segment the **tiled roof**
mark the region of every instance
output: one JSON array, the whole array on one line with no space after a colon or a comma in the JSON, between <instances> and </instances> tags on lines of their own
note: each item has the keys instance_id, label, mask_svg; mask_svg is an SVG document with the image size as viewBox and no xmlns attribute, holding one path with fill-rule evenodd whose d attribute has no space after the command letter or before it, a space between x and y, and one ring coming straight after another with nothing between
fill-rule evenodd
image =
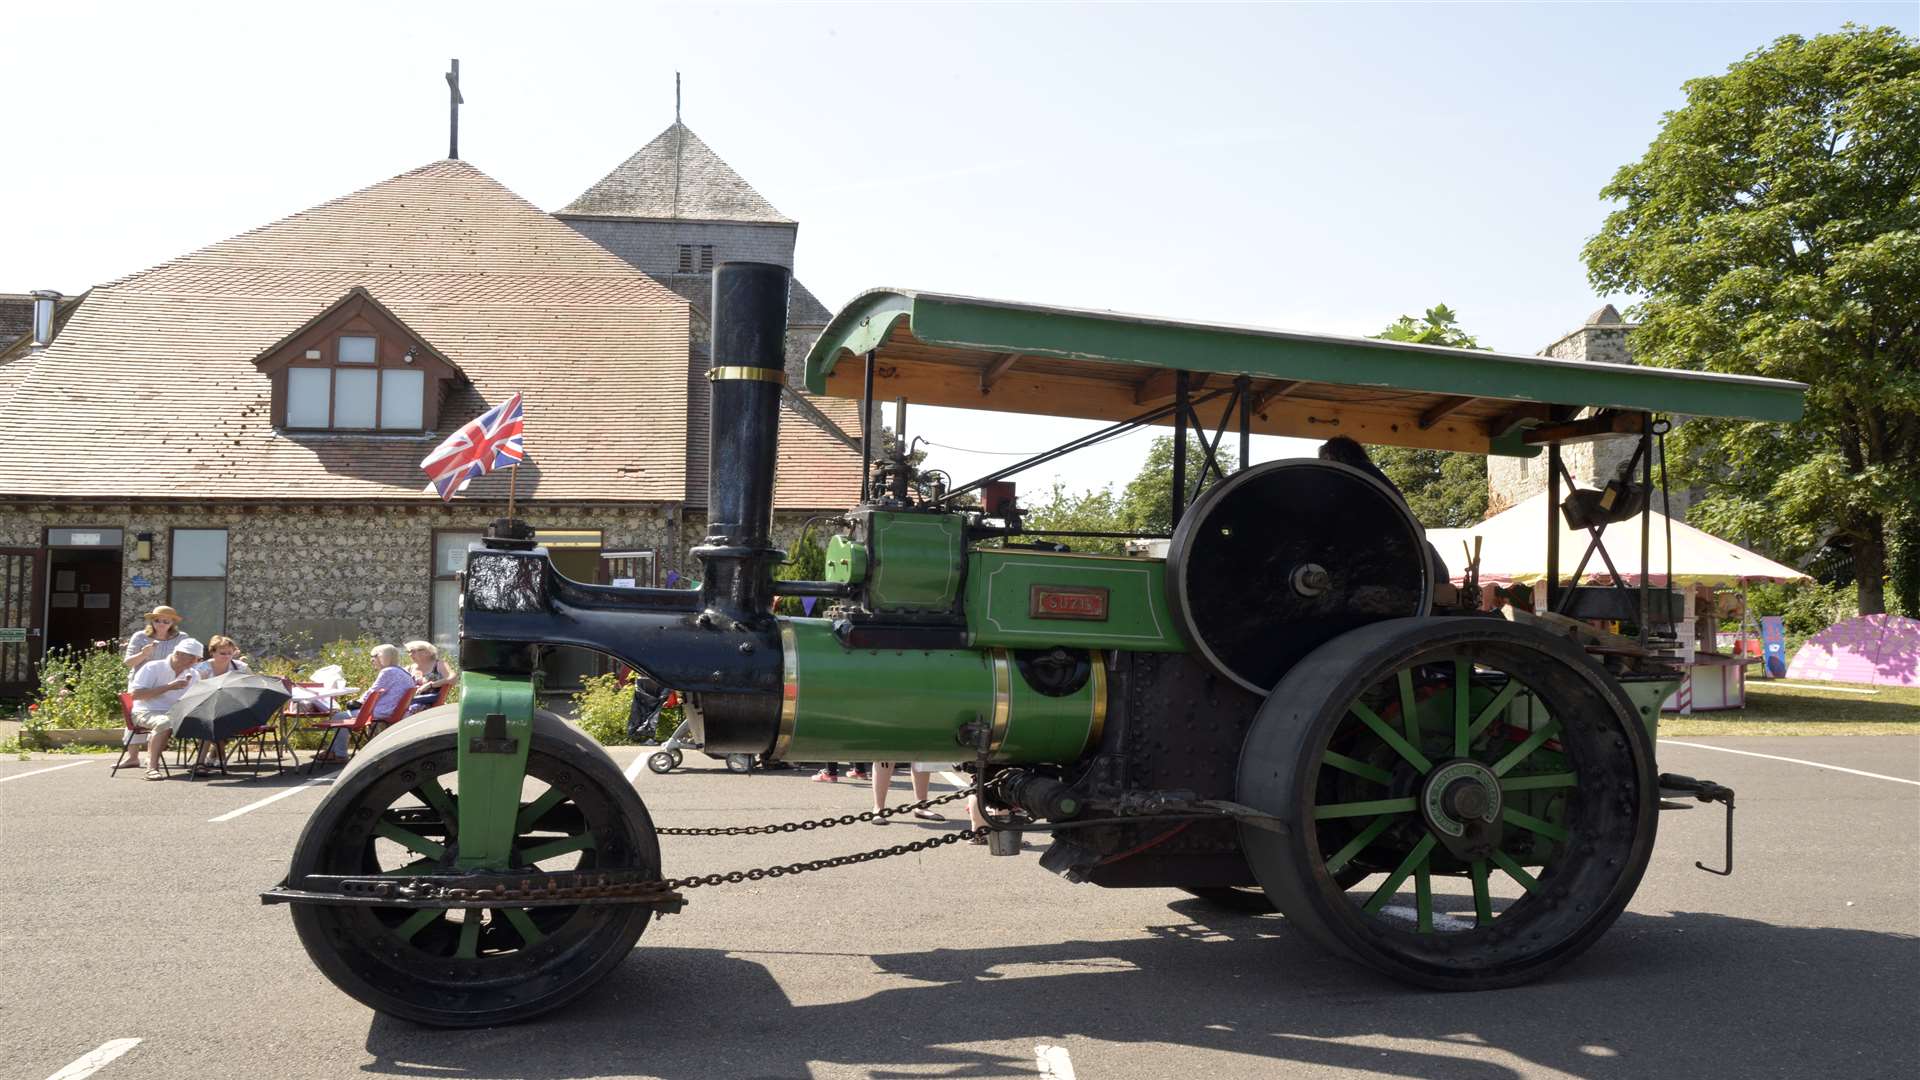
<instances>
[{"instance_id":1,"label":"tiled roof","mask_svg":"<svg viewBox=\"0 0 1920 1080\"><path fill-rule=\"evenodd\" d=\"M530 464L521 469L520 497L573 500L704 501L704 478L691 493L686 475L690 309L679 297L464 162L444 160L96 289L49 348L33 358L0 409L0 497L312 499L426 499L417 462L445 435L515 390L525 393ZM270 382L250 360L355 287L364 287L459 365L473 384L455 389L441 411L440 431L422 436L284 435L270 425ZM854 487L799 432L781 458L800 472L782 479L790 505L845 506ZM469 488L469 497L503 497L506 479L490 476Z\"/></svg>"},{"instance_id":2,"label":"tiled roof","mask_svg":"<svg viewBox=\"0 0 1920 1080\"><path fill-rule=\"evenodd\" d=\"M791 224L794 220L782 215L688 128L678 121L557 213L562 216L592 216L655 219L676 219Z\"/></svg>"}]
</instances>

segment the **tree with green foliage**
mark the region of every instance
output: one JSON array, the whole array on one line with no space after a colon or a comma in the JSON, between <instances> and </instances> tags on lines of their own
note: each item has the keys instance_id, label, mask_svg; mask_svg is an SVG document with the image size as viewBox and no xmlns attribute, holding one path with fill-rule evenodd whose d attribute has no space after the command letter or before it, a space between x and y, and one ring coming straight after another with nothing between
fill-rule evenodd
<instances>
[{"instance_id":1,"label":"tree with green foliage","mask_svg":"<svg viewBox=\"0 0 1920 1080\"><path fill-rule=\"evenodd\" d=\"M1117 497L1110 486L1076 493L1056 481L1047 497L1030 503L1024 522L1029 529L1119 532L1135 536L1169 533L1171 524L1173 438L1165 435L1153 440L1144 464ZM1116 538L1064 538L1074 548L1081 551L1119 553L1124 549L1124 540ZM1204 450L1197 436L1188 435L1187 480L1190 490L1199 478ZM1223 446L1216 455L1222 469L1229 476L1237 466L1237 455ZM1209 470L1208 485L1218 482L1218 476Z\"/></svg>"},{"instance_id":2,"label":"tree with green foliage","mask_svg":"<svg viewBox=\"0 0 1920 1080\"><path fill-rule=\"evenodd\" d=\"M1783 37L1716 74L1685 83L1686 104L1668 114L1643 158L1620 169L1600 194L1619 204L1584 250L1592 283L1602 291L1641 293L1631 342L1638 362L1659 366L1793 379L1809 384L1804 420L1791 426L1693 417L1668 438L1676 479L1707 486L1693 518L1711 532L1770 541L1777 554L1792 557L1828 544L1849 548L1861 614L1884 612L1890 554L1908 608L1920 583L1920 268L1920 43L1892 29L1849 26L1834 34Z\"/></svg>"},{"instance_id":3,"label":"tree with green foliage","mask_svg":"<svg viewBox=\"0 0 1920 1080\"><path fill-rule=\"evenodd\" d=\"M809 525L789 545L786 561L776 566L773 573L774 580L820 581L825 577L825 549L819 541L813 526ZM781 597L776 603L775 609L777 613L793 616L804 615L804 605L800 597Z\"/></svg>"},{"instance_id":4,"label":"tree with green foliage","mask_svg":"<svg viewBox=\"0 0 1920 1080\"><path fill-rule=\"evenodd\" d=\"M1396 447L1371 447L1368 452L1378 467L1400 488L1416 518L1427 528L1473 525L1484 518L1488 503L1487 462L1483 455L1427 449ZM1374 338L1378 339L1470 349L1482 349L1477 340L1459 327L1456 313L1442 303L1428 309L1420 319L1403 315Z\"/></svg>"}]
</instances>

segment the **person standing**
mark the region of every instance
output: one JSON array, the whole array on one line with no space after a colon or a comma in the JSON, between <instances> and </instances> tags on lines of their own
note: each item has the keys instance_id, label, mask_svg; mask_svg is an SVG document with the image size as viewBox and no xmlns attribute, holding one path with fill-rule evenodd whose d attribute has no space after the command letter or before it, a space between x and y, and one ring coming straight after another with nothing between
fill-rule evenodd
<instances>
[{"instance_id":1,"label":"person standing","mask_svg":"<svg viewBox=\"0 0 1920 1080\"><path fill-rule=\"evenodd\" d=\"M872 783L875 813L885 809L886 800L890 791L890 783L896 767L895 763L875 762L873 766ZM913 762L909 767L915 802L925 802L929 796L930 771L938 766ZM924 807L913 811L913 816L918 819L931 822L942 822L946 820L943 815ZM877 816L873 820L873 824L888 824L889 818Z\"/></svg>"},{"instance_id":2,"label":"person standing","mask_svg":"<svg viewBox=\"0 0 1920 1080\"><path fill-rule=\"evenodd\" d=\"M194 669L205 651L201 643L191 638L182 638L172 644L165 659L149 661L135 671L130 681L134 720L137 725L148 730L147 741L148 767L145 776L149 781L165 778L160 766L174 723L169 711L198 677ZM131 764L136 768L140 767L138 748L131 751ZM134 733L130 731L126 737L130 744L133 740Z\"/></svg>"},{"instance_id":3,"label":"person standing","mask_svg":"<svg viewBox=\"0 0 1920 1080\"><path fill-rule=\"evenodd\" d=\"M161 604L146 614L144 629L136 632L129 638L123 659L130 674L149 662L166 658L181 641L185 640L180 633L182 619L177 609Z\"/></svg>"}]
</instances>

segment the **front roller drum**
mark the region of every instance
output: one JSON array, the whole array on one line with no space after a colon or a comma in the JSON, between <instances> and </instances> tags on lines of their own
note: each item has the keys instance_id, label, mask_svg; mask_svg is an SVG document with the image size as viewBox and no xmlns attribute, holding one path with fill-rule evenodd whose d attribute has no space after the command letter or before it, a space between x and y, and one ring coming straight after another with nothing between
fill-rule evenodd
<instances>
[{"instance_id":1,"label":"front roller drum","mask_svg":"<svg viewBox=\"0 0 1920 1080\"><path fill-rule=\"evenodd\" d=\"M457 1027L508 1024L558 1007L594 986L625 958L653 914L649 906L633 904L448 909L295 904L292 915L300 940L319 969L347 995L381 1012L434 1026ZM457 704L430 709L383 734L341 774L303 830L294 853L289 881L315 875L458 874ZM661 862L654 827L638 795L603 750L556 715L536 712L508 871L634 871L657 878Z\"/></svg>"},{"instance_id":2,"label":"front roller drum","mask_svg":"<svg viewBox=\"0 0 1920 1080\"><path fill-rule=\"evenodd\" d=\"M1239 766L1238 800L1279 817L1281 831L1242 825L1240 839L1256 878L1290 923L1323 944L1405 982L1447 990L1498 988L1536 979L1590 947L1628 904L1648 863L1655 835L1658 790L1651 739L1620 685L1571 644L1516 624L1481 617L1390 620L1342 635L1313 652L1276 685L1250 729Z\"/></svg>"}]
</instances>

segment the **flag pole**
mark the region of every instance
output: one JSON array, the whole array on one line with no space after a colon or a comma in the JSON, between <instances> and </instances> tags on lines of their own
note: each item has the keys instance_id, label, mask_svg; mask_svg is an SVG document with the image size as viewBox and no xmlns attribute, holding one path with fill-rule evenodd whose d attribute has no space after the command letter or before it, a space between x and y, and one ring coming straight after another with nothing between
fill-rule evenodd
<instances>
[{"instance_id":1,"label":"flag pole","mask_svg":"<svg viewBox=\"0 0 1920 1080\"><path fill-rule=\"evenodd\" d=\"M514 509L518 468L517 464L509 467L509 493L507 511L507 517L510 521L514 518Z\"/></svg>"}]
</instances>

